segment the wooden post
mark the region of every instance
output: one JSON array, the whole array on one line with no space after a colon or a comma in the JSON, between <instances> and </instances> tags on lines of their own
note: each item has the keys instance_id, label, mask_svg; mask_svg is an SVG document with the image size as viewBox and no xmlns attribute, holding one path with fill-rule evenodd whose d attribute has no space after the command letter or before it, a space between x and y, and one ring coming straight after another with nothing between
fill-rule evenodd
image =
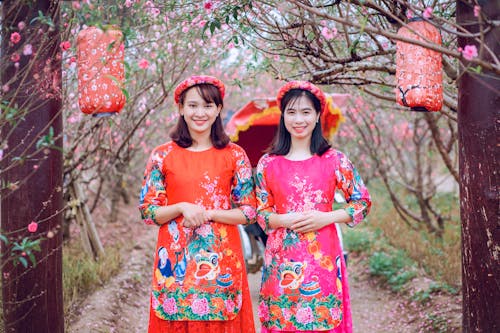
<instances>
[{"instance_id":1,"label":"wooden post","mask_svg":"<svg viewBox=\"0 0 500 333\"><path fill-rule=\"evenodd\" d=\"M92 247L92 252L95 258L100 258L104 253L104 249L101 242L96 228L86 202L87 202L86 198L80 186L76 180L73 183L74 190L76 197L80 200L80 204L79 211L80 209L83 216L83 221L82 221L84 228L79 232L86 232L89 240Z\"/></svg>"},{"instance_id":2,"label":"wooden post","mask_svg":"<svg viewBox=\"0 0 500 333\"><path fill-rule=\"evenodd\" d=\"M499 134L500 76L483 70L479 75L470 70L462 70L458 84L459 95L458 102L459 164L460 184L460 204L462 227L462 256L463 272L462 276L463 306L463 332L500 332L500 292L499 288L500 276L500 260L499 191L499 171L498 158L500 157L498 143ZM480 33L479 18L474 16L473 3L458 0L457 5L457 23L472 33ZM500 5L498 1L477 1L481 6L481 15L496 23L500 18ZM500 52L500 29L497 23L497 27L485 33L483 42L498 56ZM479 56L487 60L492 60L485 51L481 52L478 43L473 40L460 37L457 42L462 49L467 45L475 45L480 52ZM464 60L461 68L469 63Z\"/></svg>"},{"instance_id":3,"label":"wooden post","mask_svg":"<svg viewBox=\"0 0 500 333\"><path fill-rule=\"evenodd\" d=\"M1 224L2 234L10 239L9 244L2 243L2 282L4 325L6 333L64 333L64 322L62 288L62 234L61 229L63 218L62 159L61 66L59 19L59 2L52 0L26 1L6 0L1 2L2 30L0 67L2 91L1 100L11 108L2 110L1 136L3 155L0 164L0 176L2 181L1 202ZM33 266L30 260L27 269L20 264L14 265L10 257L13 242L20 242L24 239L40 240L41 252L34 252L37 264ZM38 229L32 233L26 229L32 220L38 223ZM17 43L11 41L13 32L18 32L21 38ZM31 55L22 48L29 43L33 47ZM6 111L14 117L11 122L7 121Z\"/></svg>"}]
</instances>

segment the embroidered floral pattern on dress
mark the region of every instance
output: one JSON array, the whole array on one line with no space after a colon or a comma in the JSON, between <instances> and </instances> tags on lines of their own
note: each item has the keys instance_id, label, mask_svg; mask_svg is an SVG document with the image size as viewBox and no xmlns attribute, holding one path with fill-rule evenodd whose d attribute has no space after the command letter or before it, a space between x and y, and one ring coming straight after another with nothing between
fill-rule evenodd
<instances>
[{"instance_id":1,"label":"embroidered floral pattern on dress","mask_svg":"<svg viewBox=\"0 0 500 333\"><path fill-rule=\"evenodd\" d=\"M345 265L336 227L332 224L313 232L298 233L290 229L280 228L268 229L268 215L274 212L281 214L314 210L323 211L331 211L336 189L342 191L346 200L344 209L353 219L352 225L360 222L370 210L371 200L367 190L357 171L343 153L330 149L321 156L315 155L311 158L303 161L289 161L284 156L264 155L259 161L256 172L257 221L268 233L258 311L264 330L317 331L352 332L349 295Z\"/></svg>"},{"instance_id":2,"label":"embroidered floral pattern on dress","mask_svg":"<svg viewBox=\"0 0 500 333\"><path fill-rule=\"evenodd\" d=\"M151 310L155 317L168 321L230 321L240 313L244 298L250 303L249 290L243 291L246 284L243 258L237 226L212 221L193 229L182 227L183 216L179 217L160 226L154 264L151 298ZM140 199L139 209L145 223L156 222L156 210L163 205L184 201L195 203L208 209L229 209L233 207L240 209L250 222L254 222L256 217L252 174L249 160L241 147L231 143L226 148L209 150L202 152L192 152L178 146L173 141L156 148L153 152L146 168Z\"/></svg>"}]
</instances>

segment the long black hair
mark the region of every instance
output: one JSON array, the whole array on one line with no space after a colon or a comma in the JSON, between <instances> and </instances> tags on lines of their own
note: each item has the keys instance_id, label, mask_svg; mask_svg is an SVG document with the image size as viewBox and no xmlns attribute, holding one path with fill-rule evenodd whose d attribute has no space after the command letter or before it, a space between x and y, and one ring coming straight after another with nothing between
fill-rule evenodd
<instances>
[{"instance_id":1,"label":"long black hair","mask_svg":"<svg viewBox=\"0 0 500 333\"><path fill-rule=\"evenodd\" d=\"M182 92L179 98L179 105L184 105L185 97L188 90L192 88L196 88L199 94L205 102L215 104L222 109L223 105L223 101L218 88L210 84L197 84ZM180 116L176 125L170 133L171 139L181 147L186 148L190 147L193 143L193 140L191 136L186 122L183 116ZM229 144L230 140L224 130L224 126L219 112L216 119L211 128L210 138L212 143L215 148L220 149L224 148Z\"/></svg>"},{"instance_id":2,"label":"long black hair","mask_svg":"<svg viewBox=\"0 0 500 333\"><path fill-rule=\"evenodd\" d=\"M280 121L277 132L270 146L267 151L268 153L276 155L286 155L289 153L291 146L291 136L285 126L284 119L284 115L287 105L296 101L299 97L304 96L308 98L312 103L317 114L321 113L321 104L318 98L308 90L300 89L290 89L284 96L281 101L280 107L281 113ZM321 120L319 119L315 126L311 136L310 151L312 155L316 154L320 156L326 152L331 146L322 134Z\"/></svg>"}]
</instances>

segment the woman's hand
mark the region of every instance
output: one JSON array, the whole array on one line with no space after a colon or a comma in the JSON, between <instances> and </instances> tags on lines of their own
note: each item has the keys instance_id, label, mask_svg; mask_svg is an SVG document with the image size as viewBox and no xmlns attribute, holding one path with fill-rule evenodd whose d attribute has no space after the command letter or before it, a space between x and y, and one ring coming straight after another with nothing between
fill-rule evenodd
<instances>
[{"instance_id":1,"label":"woman's hand","mask_svg":"<svg viewBox=\"0 0 500 333\"><path fill-rule=\"evenodd\" d=\"M293 220L288 228L289 228L297 232L304 233L318 230L334 222L333 221L329 213L330 212L312 211L307 212L293 213Z\"/></svg>"},{"instance_id":2,"label":"woman's hand","mask_svg":"<svg viewBox=\"0 0 500 333\"><path fill-rule=\"evenodd\" d=\"M183 226L190 228L195 228L203 224L208 221L205 208L191 203L183 202L180 207L181 213L183 216Z\"/></svg>"}]
</instances>

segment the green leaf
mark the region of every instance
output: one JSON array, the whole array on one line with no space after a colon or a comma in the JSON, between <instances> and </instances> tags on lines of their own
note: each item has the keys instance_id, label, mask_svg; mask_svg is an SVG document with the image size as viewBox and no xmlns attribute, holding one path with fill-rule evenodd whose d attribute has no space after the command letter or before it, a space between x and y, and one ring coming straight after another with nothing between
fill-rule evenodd
<instances>
[{"instance_id":1,"label":"green leaf","mask_svg":"<svg viewBox=\"0 0 500 333\"><path fill-rule=\"evenodd\" d=\"M46 147L50 147L54 146L54 132L53 127L50 127L49 129L49 133L38 140L36 144L36 148L38 149Z\"/></svg>"},{"instance_id":2,"label":"green leaf","mask_svg":"<svg viewBox=\"0 0 500 333\"><path fill-rule=\"evenodd\" d=\"M124 95L126 99L127 102L130 98L129 99L129 94L127 90L124 88L121 89L121 90Z\"/></svg>"},{"instance_id":3,"label":"green leaf","mask_svg":"<svg viewBox=\"0 0 500 333\"><path fill-rule=\"evenodd\" d=\"M0 235L0 240L2 241L7 245L9 244L9 240L8 239L5 235L1 234Z\"/></svg>"},{"instance_id":4,"label":"green leaf","mask_svg":"<svg viewBox=\"0 0 500 333\"><path fill-rule=\"evenodd\" d=\"M482 67L479 65L475 67L469 67L470 70L478 74L480 74L482 71Z\"/></svg>"},{"instance_id":5,"label":"green leaf","mask_svg":"<svg viewBox=\"0 0 500 333\"><path fill-rule=\"evenodd\" d=\"M33 253L31 252L27 253L27 254L31 261L34 267L36 267L37 263L36 259Z\"/></svg>"},{"instance_id":6,"label":"green leaf","mask_svg":"<svg viewBox=\"0 0 500 333\"><path fill-rule=\"evenodd\" d=\"M28 264L27 260L23 257L21 256L17 258L20 263L21 261L21 265L22 264L24 268L27 268Z\"/></svg>"}]
</instances>

